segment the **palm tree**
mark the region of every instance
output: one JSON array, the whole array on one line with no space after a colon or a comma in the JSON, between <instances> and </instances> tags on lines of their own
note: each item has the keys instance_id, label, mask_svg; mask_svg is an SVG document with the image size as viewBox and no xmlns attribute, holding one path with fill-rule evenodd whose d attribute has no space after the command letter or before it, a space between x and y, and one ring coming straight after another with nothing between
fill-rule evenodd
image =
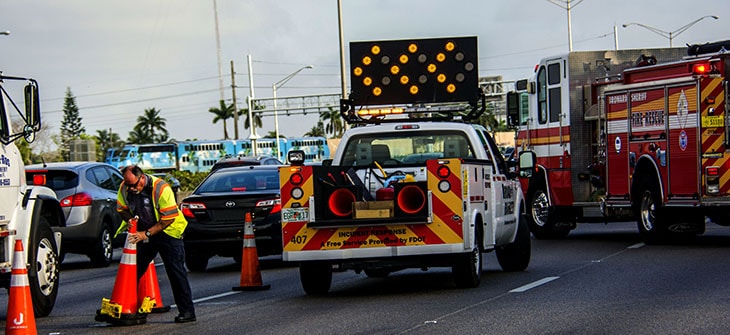
<instances>
[{"instance_id":1,"label":"palm tree","mask_svg":"<svg viewBox=\"0 0 730 335\"><path fill-rule=\"evenodd\" d=\"M253 118L253 126L256 128L261 128L262 126L262 120L261 113L259 112L252 112ZM249 117L248 108L244 108L239 111L241 114L238 115L245 115L244 128L245 129L249 129L250 122ZM260 109L263 107L261 106L255 106L254 110Z\"/></svg>"},{"instance_id":2,"label":"palm tree","mask_svg":"<svg viewBox=\"0 0 730 335\"><path fill-rule=\"evenodd\" d=\"M111 129L108 130L102 129L97 131L97 135L93 136L98 144L99 149L97 153L102 155L102 158L110 148L120 148L123 146L124 142L120 140L119 134L112 132Z\"/></svg>"},{"instance_id":3,"label":"palm tree","mask_svg":"<svg viewBox=\"0 0 730 335\"><path fill-rule=\"evenodd\" d=\"M233 114L235 110L235 106L233 104L227 105L225 104L224 100L219 100L219 107L215 108L210 108L208 111L211 113L216 114L212 121L214 124L221 120L223 121L224 135L225 140L229 139L227 131L227 119L233 118Z\"/></svg>"},{"instance_id":4,"label":"palm tree","mask_svg":"<svg viewBox=\"0 0 730 335\"><path fill-rule=\"evenodd\" d=\"M129 135L127 141L128 143L137 144L145 144L154 142L151 134L144 128L139 123L133 130L129 132Z\"/></svg>"},{"instance_id":5,"label":"palm tree","mask_svg":"<svg viewBox=\"0 0 730 335\"><path fill-rule=\"evenodd\" d=\"M273 139L276 138L276 132L274 131L270 131L262 138L269 138ZM279 138L285 139L286 137L286 136L280 133L279 136Z\"/></svg>"},{"instance_id":6,"label":"palm tree","mask_svg":"<svg viewBox=\"0 0 730 335\"><path fill-rule=\"evenodd\" d=\"M324 137L325 135L324 127L323 122L319 119L316 126L312 127L308 132L304 134L304 136L311 137Z\"/></svg>"},{"instance_id":7,"label":"palm tree","mask_svg":"<svg viewBox=\"0 0 730 335\"><path fill-rule=\"evenodd\" d=\"M166 119L159 115L160 111L154 108L146 108L143 115L137 118L137 127L139 127L143 130L148 133L152 143L156 141L161 142L167 138L169 133L166 128ZM162 134L156 136L155 132L157 130Z\"/></svg>"},{"instance_id":8,"label":"palm tree","mask_svg":"<svg viewBox=\"0 0 730 335\"><path fill-rule=\"evenodd\" d=\"M328 107L328 111L320 112L320 120L326 122L325 129L326 134L332 134L334 138L341 138L344 131L344 124L339 110L336 110L332 107Z\"/></svg>"}]
</instances>

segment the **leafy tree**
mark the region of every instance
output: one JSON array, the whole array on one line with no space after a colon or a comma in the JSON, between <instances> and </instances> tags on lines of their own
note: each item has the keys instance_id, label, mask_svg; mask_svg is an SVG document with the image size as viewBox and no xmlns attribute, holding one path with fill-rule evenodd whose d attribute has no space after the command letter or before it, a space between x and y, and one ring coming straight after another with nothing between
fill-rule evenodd
<instances>
[{"instance_id":1,"label":"leafy tree","mask_svg":"<svg viewBox=\"0 0 730 335\"><path fill-rule=\"evenodd\" d=\"M489 132L493 134L496 132L509 131L513 131L506 125L506 120L502 119L503 120L498 120L491 105L478 119L478 123L486 128Z\"/></svg>"},{"instance_id":2,"label":"leafy tree","mask_svg":"<svg viewBox=\"0 0 730 335\"><path fill-rule=\"evenodd\" d=\"M60 134L56 133L53 133L48 122L42 122L40 131L36 133L36 137L34 142L30 144L32 149L31 158L33 163L49 162L58 161L62 161L60 149Z\"/></svg>"},{"instance_id":3,"label":"leafy tree","mask_svg":"<svg viewBox=\"0 0 730 335\"><path fill-rule=\"evenodd\" d=\"M32 149L30 144L23 138L25 137L20 137L14 141L21 155L24 164L32 164ZM12 123L13 132L21 132L24 122L20 119L13 118L11 121Z\"/></svg>"},{"instance_id":4,"label":"leafy tree","mask_svg":"<svg viewBox=\"0 0 730 335\"><path fill-rule=\"evenodd\" d=\"M332 138L341 138L343 134L345 128L344 121L341 116L340 111L335 109L332 107L328 107L328 111L320 112L320 120L323 122L327 122L324 129L326 134L332 134Z\"/></svg>"},{"instance_id":5,"label":"leafy tree","mask_svg":"<svg viewBox=\"0 0 730 335\"><path fill-rule=\"evenodd\" d=\"M142 142L145 143L164 142L169 138L169 133L166 127L166 119L160 116L160 111L153 107L144 110L144 114L137 118L137 125L135 128L139 127L142 130L149 135L149 142Z\"/></svg>"},{"instance_id":6,"label":"leafy tree","mask_svg":"<svg viewBox=\"0 0 730 335\"><path fill-rule=\"evenodd\" d=\"M85 133L85 129L82 125L82 119L79 115L79 111L74 98L69 86L67 88L64 100L63 112L64 114L60 129L61 135L59 149L61 151L61 155L64 161L70 161L70 145L73 140L80 138L81 134Z\"/></svg>"},{"instance_id":7,"label":"leafy tree","mask_svg":"<svg viewBox=\"0 0 730 335\"><path fill-rule=\"evenodd\" d=\"M325 135L324 125L322 121L318 119L317 125L311 128L308 132L304 134L304 136L313 137L324 137Z\"/></svg>"}]
</instances>

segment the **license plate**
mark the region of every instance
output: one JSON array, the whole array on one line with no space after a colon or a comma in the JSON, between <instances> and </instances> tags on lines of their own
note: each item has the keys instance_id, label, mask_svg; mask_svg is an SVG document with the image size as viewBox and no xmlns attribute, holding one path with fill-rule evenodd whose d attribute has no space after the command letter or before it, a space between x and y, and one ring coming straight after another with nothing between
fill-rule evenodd
<instances>
[{"instance_id":1,"label":"license plate","mask_svg":"<svg viewBox=\"0 0 730 335\"><path fill-rule=\"evenodd\" d=\"M723 115L716 115L712 116L703 116L701 119L702 127L723 127L724 125L724 119Z\"/></svg>"},{"instance_id":2,"label":"license plate","mask_svg":"<svg viewBox=\"0 0 730 335\"><path fill-rule=\"evenodd\" d=\"M282 209L282 221L290 222L303 221L309 221L309 209L305 207L301 208L290 208Z\"/></svg>"}]
</instances>

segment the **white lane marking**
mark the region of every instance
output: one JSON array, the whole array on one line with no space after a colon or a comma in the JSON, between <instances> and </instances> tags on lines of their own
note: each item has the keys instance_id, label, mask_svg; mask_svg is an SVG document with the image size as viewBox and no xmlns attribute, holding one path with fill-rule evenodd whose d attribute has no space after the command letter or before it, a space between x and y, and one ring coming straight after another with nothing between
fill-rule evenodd
<instances>
[{"instance_id":1,"label":"white lane marking","mask_svg":"<svg viewBox=\"0 0 730 335\"><path fill-rule=\"evenodd\" d=\"M531 289L547 283L560 278L561 277L555 276L550 276L552 277L547 277L534 282L514 289L509 291L511 293L521 293Z\"/></svg>"},{"instance_id":2,"label":"white lane marking","mask_svg":"<svg viewBox=\"0 0 730 335\"><path fill-rule=\"evenodd\" d=\"M193 303L198 303L206 301L224 297L232 295L241 293L241 291L230 291L232 292L227 292L219 294L206 297L199 298L193 300ZM171 308L177 308L176 304L172 304L174 305L171 305Z\"/></svg>"},{"instance_id":3,"label":"white lane marking","mask_svg":"<svg viewBox=\"0 0 730 335\"><path fill-rule=\"evenodd\" d=\"M637 249L642 247L646 245L645 244L644 242L641 242L637 243L626 248L629 249Z\"/></svg>"}]
</instances>

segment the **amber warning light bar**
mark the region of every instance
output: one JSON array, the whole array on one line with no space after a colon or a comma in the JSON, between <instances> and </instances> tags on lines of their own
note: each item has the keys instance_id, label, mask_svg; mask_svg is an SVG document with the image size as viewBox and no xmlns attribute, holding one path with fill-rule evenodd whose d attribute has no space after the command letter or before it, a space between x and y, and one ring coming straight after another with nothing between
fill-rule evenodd
<instances>
[{"instance_id":1,"label":"amber warning light bar","mask_svg":"<svg viewBox=\"0 0 730 335\"><path fill-rule=\"evenodd\" d=\"M479 98L478 81L478 72L477 37L455 37L449 38L380 41L370 42L350 42L351 86L352 91L350 98L353 104L359 106L454 102L469 102L474 105Z\"/></svg>"}]
</instances>

